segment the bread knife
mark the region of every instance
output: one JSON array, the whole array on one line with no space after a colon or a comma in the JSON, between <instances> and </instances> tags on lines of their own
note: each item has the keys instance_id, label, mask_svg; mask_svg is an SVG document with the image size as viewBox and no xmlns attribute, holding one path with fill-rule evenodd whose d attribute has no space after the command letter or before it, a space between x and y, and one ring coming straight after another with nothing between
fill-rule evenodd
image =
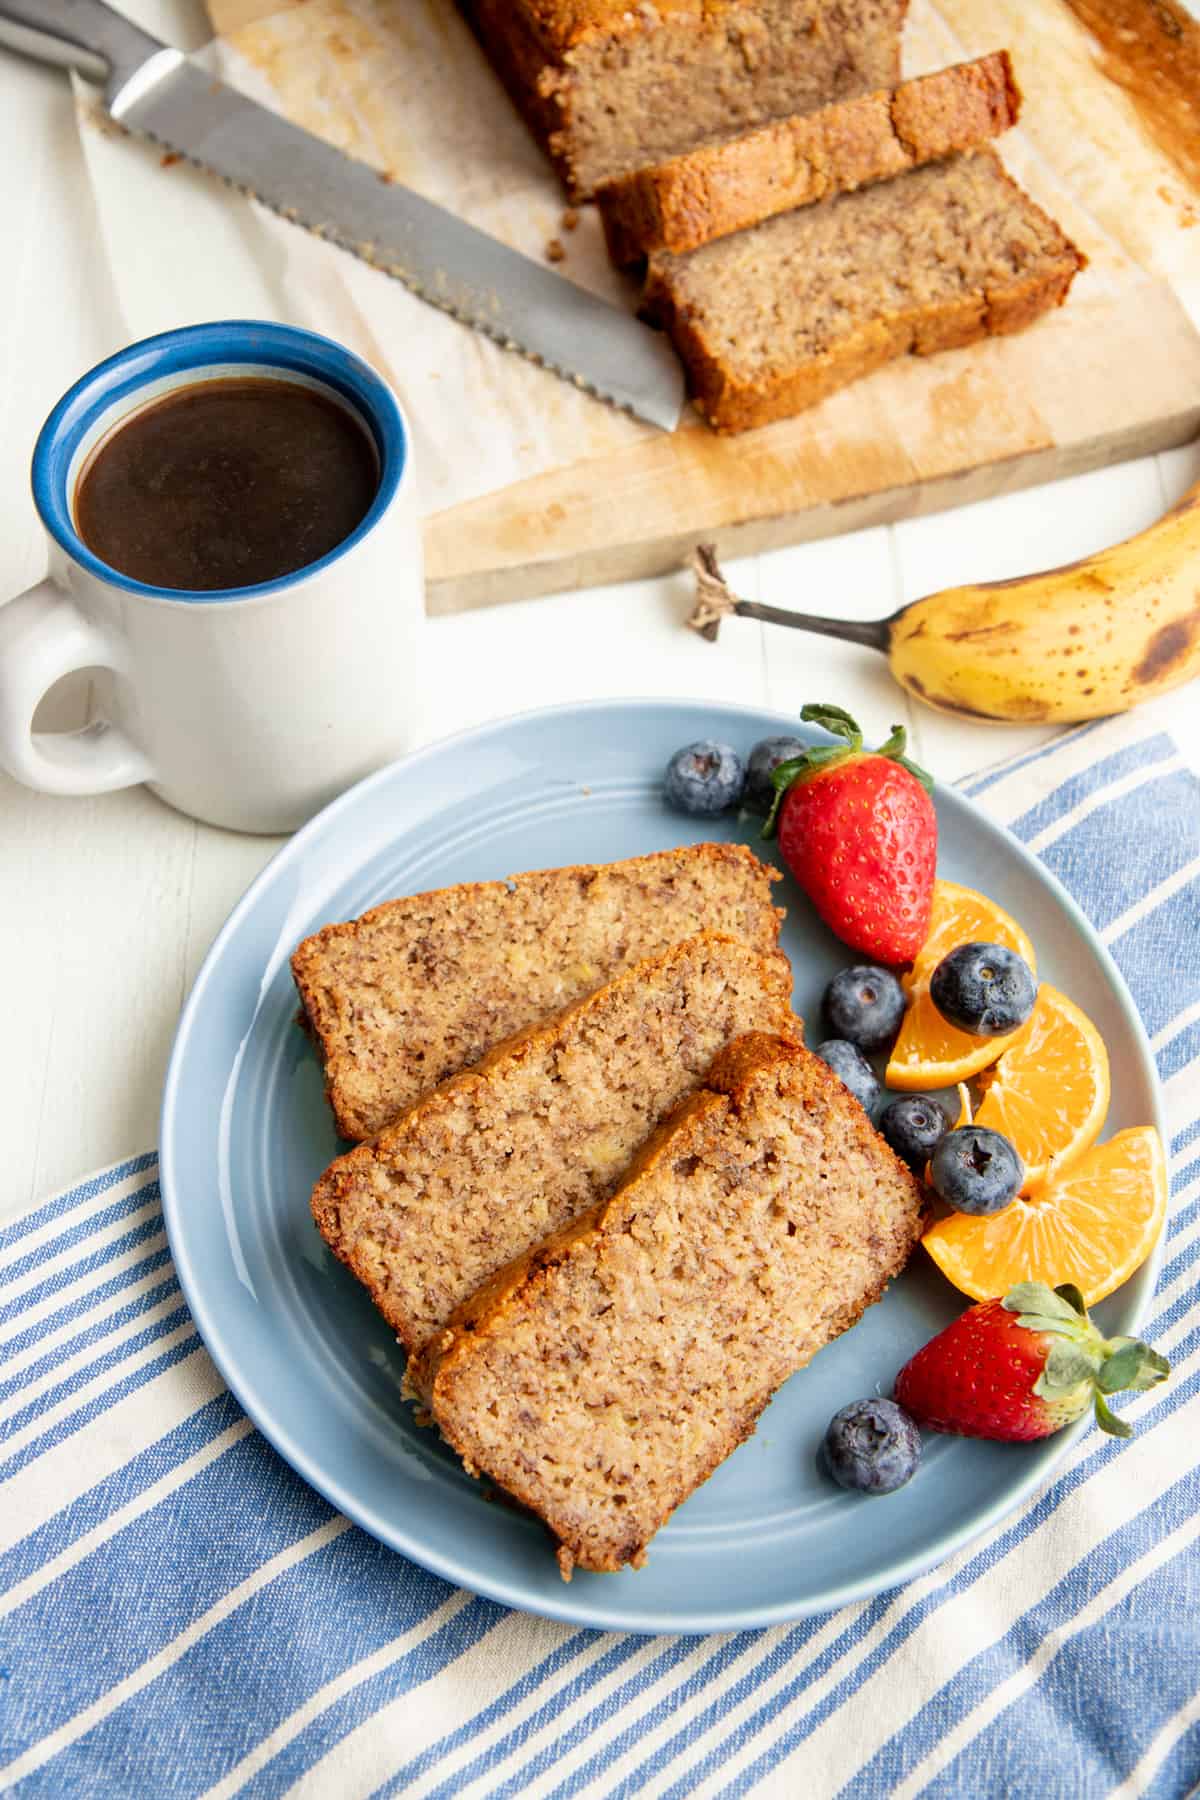
<instances>
[{"instance_id":1,"label":"bread knife","mask_svg":"<svg viewBox=\"0 0 1200 1800\"><path fill-rule=\"evenodd\" d=\"M0 0L0 44L76 71L103 88L105 109L114 121L210 170L280 214L398 279L424 300L583 389L669 432L676 428L684 401L683 373L666 339L622 310L557 275L402 185L383 181L378 172L236 92L99 0Z\"/></svg>"}]
</instances>

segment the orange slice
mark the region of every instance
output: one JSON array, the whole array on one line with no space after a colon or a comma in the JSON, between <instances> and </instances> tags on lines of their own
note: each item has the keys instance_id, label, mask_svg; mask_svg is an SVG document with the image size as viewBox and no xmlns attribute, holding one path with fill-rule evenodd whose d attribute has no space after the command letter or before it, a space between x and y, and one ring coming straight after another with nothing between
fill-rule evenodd
<instances>
[{"instance_id":1,"label":"orange slice","mask_svg":"<svg viewBox=\"0 0 1200 1800\"><path fill-rule=\"evenodd\" d=\"M922 1239L927 1251L954 1286L978 1301L1004 1295L1019 1280L1040 1280L1051 1286L1074 1281L1090 1306L1120 1286L1146 1259L1162 1231L1167 1192L1166 1162L1160 1137L1152 1126L1122 1130L1105 1144L1094 1146L1064 1170L1056 1171L1034 1197L1017 1199L1000 1212L986 1217L955 1213L931 1226Z\"/></svg>"},{"instance_id":2,"label":"orange slice","mask_svg":"<svg viewBox=\"0 0 1200 1800\"><path fill-rule=\"evenodd\" d=\"M975 941L1002 944L1018 952L1037 973L1033 945L1018 923L983 894L951 882L939 880L935 885L930 931L910 971L900 979L910 1001L885 1074L888 1088L911 1091L952 1086L966 1080L994 1062L1013 1042L1018 1033L992 1038L974 1037L944 1021L929 996L929 982L939 962L955 945Z\"/></svg>"},{"instance_id":3,"label":"orange slice","mask_svg":"<svg viewBox=\"0 0 1200 1800\"><path fill-rule=\"evenodd\" d=\"M1052 1170L1059 1172L1096 1141L1105 1120L1110 1096L1109 1063L1104 1041L1088 1017L1060 991L1042 983L1032 1018L983 1078L986 1090L974 1122L1007 1135L1022 1157L1027 1168L1022 1193L1034 1192Z\"/></svg>"}]
</instances>

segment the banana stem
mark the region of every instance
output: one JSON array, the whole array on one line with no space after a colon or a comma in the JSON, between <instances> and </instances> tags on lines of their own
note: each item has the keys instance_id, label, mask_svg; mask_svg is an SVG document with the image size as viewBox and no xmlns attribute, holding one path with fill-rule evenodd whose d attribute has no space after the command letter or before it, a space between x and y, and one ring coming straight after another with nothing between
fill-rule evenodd
<instances>
[{"instance_id":1,"label":"banana stem","mask_svg":"<svg viewBox=\"0 0 1200 1800\"><path fill-rule=\"evenodd\" d=\"M736 616L782 625L858 644L886 653L888 634L886 620L859 621L840 620L820 615L811 615L756 602L737 600L734 610ZM716 638L715 626L710 636Z\"/></svg>"},{"instance_id":2,"label":"banana stem","mask_svg":"<svg viewBox=\"0 0 1200 1800\"><path fill-rule=\"evenodd\" d=\"M713 545L701 544L688 560L696 581L696 599L686 623L711 643L717 640L721 620L729 615L777 624L859 644L887 654L890 635L890 620L855 621L808 614L743 599L733 594L720 570Z\"/></svg>"}]
</instances>

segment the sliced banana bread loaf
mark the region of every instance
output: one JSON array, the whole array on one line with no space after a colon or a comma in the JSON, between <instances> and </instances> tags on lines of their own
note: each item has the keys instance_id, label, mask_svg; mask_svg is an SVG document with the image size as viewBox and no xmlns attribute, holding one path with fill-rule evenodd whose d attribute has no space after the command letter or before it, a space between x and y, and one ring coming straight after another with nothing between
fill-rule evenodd
<instances>
[{"instance_id":1,"label":"sliced banana bread loaf","mask_svg":"<svg viewBox=\"0 0 1200 1800\"><path fill-rule=\"evenodd\" d=\"M728 133L657 165L644 168L602 187L597 194L612 260L623 267L656 250L683 253L797 207L889 177L958 151L977 147L1015 124L1021 101L1006 50L884 90L847 99L806 114L780 119L738 134Z\"/></svg>"},{"instance_id":2,"label":"sliced banana bread loaf","mask_svg":"<svg viewBox=\"0 0 1200 1800\"><path fill-rule=\"evenodd\" d=\"M800 1028L789 1009L791 970L781 952L764 957L734 937L705 932L631 968L554 1019L495 1049L479 1066L444 1083L370 1143L360 1145L334 1163L313 1189L312 1211L325 1241L361 1280L408 1350L416 1350L488 1276L611 1191L652 1129L679 1099L701 1081L712 1059L733 1037L754 1028L798 1036Z\"/></svg>"},{"instance_id":3,"label":"sliced banana bread loaf","mask_svg":"<svg viewBox=\"0 0 1200 1800\"><path fill-rule=\"evenodd\" d=\"M766 953L776 946L782 913L771 905L771 886L780 876L741 845L708 842L613 864L538 871L501 881L458 886L387 902L350 923L329 926L301 943L291 959L307 1022L324 1060L327 1091L341 1134L356 1141L372 1135L439 1082L479 1059L490 1047L601 985L621 968L706 928L728 932Z\"/></svg>"},{"instance_id":4,"label":"sliced banana bread loaf","mask_svg":"<svg viewBox=\"0 0 1200 1800\"><path fill-rule=\"evenodd\" d=\"M444 1434L474 1472L482 1471L543 1517L559 1541L559 1567L610 1571L643 1563L646 1544L673 1511L748 1434L778 1386L855 1321L904 1265L921 1231L922 1196L917 1183L873 1129L861 1107L819 1059L794 1044L756 1034L738 1040L717 1058L704 1083L655 1134L614 1196L494 1278L432 1341L411 1372Z\"/></svg>"},{"instance_id":5,"label":"sliced banana bread loaf","mask_svg":"<svg viewBox=\"0 0 1200 1800\"><path fill-rule=\"evenodd\" d=\"M959 155L782 215L680 257L660 252L649 260L645 305L669 329L687 369L697 406L717 430L732 433L800 412L841 387L906 353L928 354L1023 328L1063 301L1084 259L1055 223L1007 176L993 152L985 149Z\"/></svg>"},{"instance_id":6,"label":"sliced banana bread loaf","mask_svg":"<svg viewBox=\"0 0 1200 1800\"><path fill-rule=\"evenodd\" d=\"M460 0L460 5L514 101L558 168L573 198L586 198L601 182L690 146L717 131L731 130L896 82L899 75L899 37L908 0L657 0L657 4L630 5L627 0Z\"/></svg>"}]
</instances>

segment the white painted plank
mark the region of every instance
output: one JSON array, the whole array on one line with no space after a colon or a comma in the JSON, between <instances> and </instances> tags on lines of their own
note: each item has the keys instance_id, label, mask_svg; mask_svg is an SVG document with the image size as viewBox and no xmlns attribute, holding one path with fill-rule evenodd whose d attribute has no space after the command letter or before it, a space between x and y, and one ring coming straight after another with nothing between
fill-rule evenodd
<instances>
[{"instance_id":1,"label":"white painted plank","mask_svg":"<svg viewBox=\"0 0 1200 1800\"><path fill-rule=\"evenodd\" d=\"M1155 460L1159 470L1164 494L1168 504L1174 504L1182 495L1185 490L1200 479L1200 440L1160 454Z\"/></svg>"},{"instance_id":2,"label":"white painted plank","mask_svg":"<svg viewBox=\"0 0 1200 1800\"><path fill-rule=\"evenodd\" d=\"M541 705L622 695L725 699L746 704L763 704L766 691L760 626L744 625L716 650L682 625L691 602L690 580L682 575L662 580L632 583L432 620L428 633L429 702L422 732L423 742L487 719ZM756 577L752 560L730 565L743 590L755 591Z\"/></svg>"},{"instance_id":3,"label":"white painted plank","mask_svg":"<svg viewBox=\"0 0 1200 1800\"><path fill-rule=\"evenodd\" d=\"M886 526L788 548L761 558L760 597L767 604L844 619L869 620L887 617L899 604L892 531ZM808 702L834 702L854 713L871 742L885 738L893 722L912 724L912 704L890 677L884 657L874 650L779 626L764 625L770 706L794 715ZM747 628L738 620L723 627L719 648L724 655L735 634Z\"/></svg>"},{"instance_id":4,"label":"white painted plank","mask_svg":"<svg viewBox=\"0 0 1200 1800\"><path fill-rule=\"evenodd\" d=\"M0 203L6 220L5 327L0 334L0 596L6 597L41 578L46 566L45 540L29 494L28 464L40 422L65 386L120 340L121 327L99 244L88 189L82 183L72 101L63 75L0 54L0 108L9 154L0 160ZM5 1030L0 1036L0 1079L9 1170L0 1191L0 1211L21 1205L36 1194L38 1148L46 1104L56 1113L70 1104L50 1080L60 944L46 927L60 873L43 849L49 824L46 803L0 777L0 920L5 948ZM80 999L88 1005L86 982Z\"/></svg>"}]
</instances>

